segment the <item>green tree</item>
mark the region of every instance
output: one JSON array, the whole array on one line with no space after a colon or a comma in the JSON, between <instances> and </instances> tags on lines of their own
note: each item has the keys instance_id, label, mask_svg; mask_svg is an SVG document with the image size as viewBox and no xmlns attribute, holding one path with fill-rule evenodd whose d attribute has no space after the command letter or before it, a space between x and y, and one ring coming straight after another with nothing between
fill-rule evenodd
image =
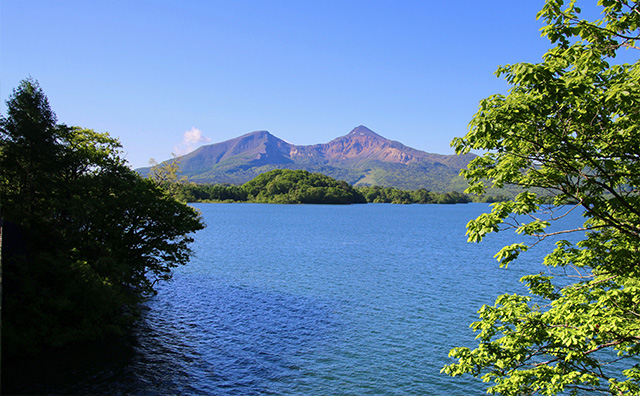
<instances>
[{"instance_id":1,"label":"green tree","mask_svg":"<svg viewBox=\"0 0 640 396\"><path fill-rule=\"evenodd\" d=\"M574 231L581 240L575 244L561 239L543 261L548 272L522 277L530 295L501 295L493 306L481 307L480 320L471 325L480 343L476 349L456 348L450 354L458 361L443 368L449 375L470 374L492 383L487 391L507 395L531 395L580 394L591 392L618 395L640 395L640 197L640 64L614 64L613 59L623 48L635 54L640 24L640 4L635 0L599 0L602 18L592 22L584 18L576 1L547 0L538 17L547 22L542 32L555 45L538 64L522 63L500 67L497 74L504 75L512 87L508 96L495 95L482 101L466 136L452 141L457 153L465 153L471 149L486 150L486 154L472 161L464 175L470 183L469 192L482 193L489 183L498 188L514 185L526 189L514 199L494 204L491 211L470 222L467 233L470 241L479 242L489 233L513 229L519 234L533 238L503 248L496 256L504 267L540 240ZM551 230L547 227L575 207L584 212L585 224L574 230ZM530 188L539 188L555 196L554 206L545 209L542 198Z\"/></svg>"},{"instance_id":2,"label":"green tree","mask_svg":"<svg viewBox=\"0 0 640 396\"><path fill-rule=\"evenodd\" d=\"M0 118L0 204L5 224L12 224L3 233L3 238L13 243L3 243L2 260L3 271L2 348L4 358L50 346L56 346L122 332L135 315L137 304L153 291L154 282L170 278L172 268L187 263L189 256L190 234L204 226L195 210L172 199L156 183L142 178L129 168L120 155L120 143L106 134L58 124L46 97L36 81L29 79L21 82L7 102L7 116Z\"/></svg>"},{"instance_id":3,"label":"green tree","mask_svg":"<svg viewBox=\"0 0 640 396\"><path fill-rule=\"evenodd\" d=\"M174 158L159 164L155 159L151 158L149 161L151 168L147 178L152 180L165 190L170 196L183 202L187 202L190 197L186 193L188 189L184 187L190 184L186 176L180 176L180 159L174 154L172 154Z\"/></svg>"},{"instance_id":4,"label":"green tree","mask_svg":"<svg viewBox=\"0 0 640 396\"><path fill-rule=\"evenodd\" d=\"M319 173L312 173L302 170L276 169L259 175L242 186L249 200L256 202L291 204L299 203L310 204L339 204L366 203L364 196L345 181L339 181Z\"/></svg>"}]
</instances>

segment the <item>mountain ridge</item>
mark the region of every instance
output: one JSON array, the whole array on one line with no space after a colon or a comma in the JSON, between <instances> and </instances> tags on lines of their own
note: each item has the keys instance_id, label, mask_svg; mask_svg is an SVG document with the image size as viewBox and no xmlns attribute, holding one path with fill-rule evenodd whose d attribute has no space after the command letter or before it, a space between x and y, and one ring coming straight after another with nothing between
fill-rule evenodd
<instances>
[{"instance_id":1,"label":"mountain ridge","mask_svg":"<svg viewBox=\"0 0 640 396\"><path fill-rule=\"evenodd\" d=\"M308 170L346 181L354 185L376 185L406 189L426 188L432 191L461 191L465 186L457 175L475 155L469 154L463 156L435 154L409 147L399 142L385 138L361 124L346 135L338 137L326 143L299 146L285 141L264 130L255 131L218 143L206 145L175 159L179 161L182 173L191 181L198 183L219 183L242 184L267 171L279 168ZM146 175L150 168L142 168L137 171Z\"/></svg>"}]
</instances>

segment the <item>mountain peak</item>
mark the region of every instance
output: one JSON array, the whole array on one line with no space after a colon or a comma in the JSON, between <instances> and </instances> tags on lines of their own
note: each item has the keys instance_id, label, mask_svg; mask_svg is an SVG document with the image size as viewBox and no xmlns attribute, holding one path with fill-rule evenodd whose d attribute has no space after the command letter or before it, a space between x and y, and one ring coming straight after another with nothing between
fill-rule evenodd
<instances>
[{"instance_id":1,"label":"mountain peak","mask_svg":"<svg viewBox=\"0 0 640 396\"><path fill-rule=\"evenodd\" d=\"M366 136L380 138L384 139L383 137L374 132L365 126L361 125L352 130L347 136Z\"/></svg>"},{"instance_id":2,"label":"mountain peak","mask_svg":"<svg viewBox=\"0 0 640 396\"><path fill-rule=\"evenodd\" d=\"M263 130L257 130L259 131L254 131L246 134L241 137L255 136L260 137L269 136L273 136L269 131Z\"/></svg>"},{"instance_id":3,"label":"mountain peak","mask_svg":"<svg viewBox=\"0 0 640 396\"><path fill-rule=\"evenodd\" d=\"M349 183L361 185L377 185L408 189L425 188L436 191L453 182L460 169L465 167L472 158L473 154L461 157L432 154L405 146L399 142L388 139L374 132L361 124L344 136L339 137L327 143L304 146L297 146L278 138L265 130L255 131L223 142L207 145L181 157L180 167L185 176L194 182L243 184L264 171L276 168L302 169L314 172L321 172L332 177L345 180ZM149 172L148 168L139 172Z\"/></svg>"}]
</instances>

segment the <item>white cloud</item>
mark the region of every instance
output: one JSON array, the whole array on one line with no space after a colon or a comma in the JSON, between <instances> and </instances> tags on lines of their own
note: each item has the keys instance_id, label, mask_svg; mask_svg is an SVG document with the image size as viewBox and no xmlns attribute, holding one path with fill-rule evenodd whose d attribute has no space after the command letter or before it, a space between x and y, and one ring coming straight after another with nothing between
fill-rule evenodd
<instances>
[{"instance_id":1,"label":"white cloud","mask_svg":"<svg viewBox=\"0 0 640 396\"><path fill-rule=\"evenodd\" d=\"M174 153L177 155L183 155L188 153L194 150L204 143L210 142L212 140L210 138L203 136L202 132L198 128L192 127L191 129L184 132L182 142L174 147Z\"/></svg>"}]
</instances>

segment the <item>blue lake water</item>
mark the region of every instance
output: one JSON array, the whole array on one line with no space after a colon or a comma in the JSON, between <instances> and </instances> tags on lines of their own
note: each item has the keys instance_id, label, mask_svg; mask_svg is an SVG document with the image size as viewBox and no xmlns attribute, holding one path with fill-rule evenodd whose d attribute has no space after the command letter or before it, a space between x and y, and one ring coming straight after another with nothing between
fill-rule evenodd
<instances>
[{"instance_id":1,"label":"blue lake water","mask_svg":"<svg viewBox=\"0 0 640 396\"><path fill-rule=\"evenodd\" d=\"M543 270L538 264L546 248L541 246L507 269L500 269L492 255L509 241L499 235L479 244L466 243L465 224L490 208L484 204L452 205L395 205L375 204L342 206L233 204L198 204L208 227L196 235L192 263L176 270L173 280L158 286L159 294L150 300L136 331L137 340L129 356L106 368L99 368L79 382L68 386L63 392L158 395L171 394L218 395L485 395L483 383L472 378L451 378L439 372L444 364L452 362L447 351L456 346L474 346L474 334L468 329L482 303L492 304L499 293L524 291L518 280L522 275ZM571 221L579 222L578 214Z\"/></svg>"}]
</instances>

